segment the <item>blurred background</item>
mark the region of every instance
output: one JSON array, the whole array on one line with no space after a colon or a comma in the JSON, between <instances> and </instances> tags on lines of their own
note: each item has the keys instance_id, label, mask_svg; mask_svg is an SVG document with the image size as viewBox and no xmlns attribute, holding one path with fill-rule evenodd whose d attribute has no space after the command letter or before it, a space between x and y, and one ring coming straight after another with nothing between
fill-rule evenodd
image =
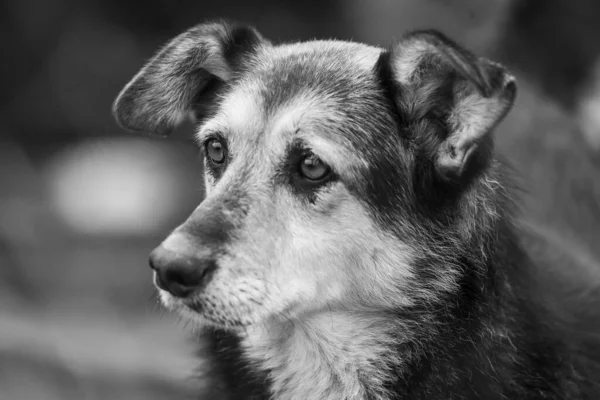
<instances>
[{"instance_id":1,"label":"blurred background","mask_svg":"<svg viewBox=\"0 0 600 400\"><path fill-rule=\"evenodd\" d=\"M149 251L202 200L201 164L188 129L183 129L169 141L126 134L116 126L109 112L115 95L164 41L197 23L216 17L251 23L273 42L326 38L350 39L387 46L409 29L438 28L474 51L505 63L518 75L520 90L517 105L497 133L497 147L520 171L525 214L532 225L558 248L594 268L600 259L600 23L600 2L593 0L342 0L332 1L252 0L145 0L23 0L1 3L3 60L0 86L0 400L143 399L184 399L199 382L190 379L191 371L202 363L191 355L196 347L191 333L158 306L146 261Z\"/></svg>"}]
</instances>

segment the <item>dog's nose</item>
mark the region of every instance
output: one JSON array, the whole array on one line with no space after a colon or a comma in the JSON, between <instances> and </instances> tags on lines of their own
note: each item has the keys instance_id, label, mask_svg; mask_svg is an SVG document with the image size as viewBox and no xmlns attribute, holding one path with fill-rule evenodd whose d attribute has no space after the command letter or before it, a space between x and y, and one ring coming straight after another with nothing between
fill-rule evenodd
<instances>
[{"instance_id":1,"label":"dog's nose","mask_svg":"<svg viewBox=\"0 0 600 400\"><path fill-rule=\"evenodd\" d=\"M174 296L182 298L190 296L191 294L200 290L205 286L216 268L216 264L214 260L208 260L199 258L189 254L179 253L160 246L150 253L149 262L150 266L155 272L155 282L158 287L170 293Z\"/></svg>"}]
</instances>

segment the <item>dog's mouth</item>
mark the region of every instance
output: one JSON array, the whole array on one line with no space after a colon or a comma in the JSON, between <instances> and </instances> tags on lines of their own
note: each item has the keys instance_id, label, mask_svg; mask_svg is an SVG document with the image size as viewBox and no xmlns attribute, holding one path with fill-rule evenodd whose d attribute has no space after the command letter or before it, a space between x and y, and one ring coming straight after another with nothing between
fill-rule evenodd
<instances>
[{"instance_id":1,"label":"dog's mouth","mask_svg":"<svg viewBox=\"0 0 600 400\"><path fill-rule=\"evenodd\" d=\"M233 317L217 307L217 305L207 299L203 299L196 296L185 298L176 297L164 290L158 288L161 303L166 308L177 313L187 320L192 321L202 327L210 326L211 327L232 330L238 330L252 325L251 321Z\"/></svg>"}]
</instances>

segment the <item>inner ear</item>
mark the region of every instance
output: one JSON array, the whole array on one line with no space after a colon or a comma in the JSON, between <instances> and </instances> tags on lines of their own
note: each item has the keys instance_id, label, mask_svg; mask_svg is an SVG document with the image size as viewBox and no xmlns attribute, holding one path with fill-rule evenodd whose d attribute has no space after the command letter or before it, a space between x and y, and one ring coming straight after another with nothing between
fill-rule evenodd
<instances>
[{"instance_id":1,"label":"inner ear","mask_svg":"<svg viewBox=\"0 0 600 400\"><path fill-rule=\"evenodd\" d=\"M214 105L217 93L223 85L241 75L262 46L270 45L254 28L221 22L201 24L185 32L173 39L156 54L123 89L113 104L113 112L118 123L126 129L163 135L167 135L186 118L197 120L203 119Z\"/></svg>"},{"instance_id":2,"label":"inner ear","mask_svg":"<svg viewBox=\"0 0 600 400\"><path fill-rule=\"evenodd\" d=\"M482 70L488 80L489 84L486 88L487 96L481 91L473 88L469 81L464 79L454 85L453 103L449 115L447 116L448 136L438 150L435 165L441 175L450 178L460 178L474 161L479 161L477 165L486 165L493 155L493 138L492 133L497 124L501 122L512 106L516 93L516 85L513 77L507 74L502 67L485 60L478 60L482 66Z\"/></svg>"},{"instance_id":3,"label":"inner ear","mask_svg":"<svg viewBox=\"0 0 600 400\"><path fill-rule=\"evenodd\" d=\"M405 131L423 154L427 155L440 177L444 179L459 180L467 175L471 165L485 166L493 154L493 142L491 134L495 126L502 120L513 104L516 93L515 79L500 65L474 55L437 31L420 31L408 34L385 56L393 99Z\"/></svg>"}]
</instances>

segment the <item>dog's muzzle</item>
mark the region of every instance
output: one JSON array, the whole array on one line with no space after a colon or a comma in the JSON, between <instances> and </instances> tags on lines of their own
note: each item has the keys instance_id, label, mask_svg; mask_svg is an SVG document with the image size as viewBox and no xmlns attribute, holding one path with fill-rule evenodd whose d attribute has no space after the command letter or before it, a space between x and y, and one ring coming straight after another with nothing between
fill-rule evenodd
<instances>
[{"instance_id":1,"label":"dog's muzzle","mask_svg":"<svg viewBox=\"0 0 600 400\"><path fill-rule=\"evenodd\" d=\"M187 254L184 252L178 252L168 249L161 245L151 252L149 259L150 266L155 272L155 283L157 287L168 292L174 296L180 298L190 297L194 294L200 292L207 284L211 278L213 273L216 269L216 262L211 259L203 259L191 254Z\"/></svg>"}]
</instances>

